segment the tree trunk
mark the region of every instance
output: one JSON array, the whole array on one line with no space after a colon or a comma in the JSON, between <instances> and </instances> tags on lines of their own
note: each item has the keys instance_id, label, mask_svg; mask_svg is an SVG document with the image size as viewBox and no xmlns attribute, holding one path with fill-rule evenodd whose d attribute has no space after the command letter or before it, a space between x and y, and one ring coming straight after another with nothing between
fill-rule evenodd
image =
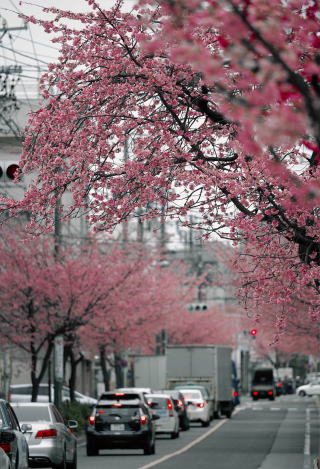
<instances>
[{"instance_id":1,"label":"tree trunk","mask_svg":"<svg viewBox=\"0 0 320 469\"><path fill-rule=\"evenodd\" d=\"M116 387L119 388L123 387L124 384L123 379L122 359L121 354L116 352L114 353L115 369L116 383Z\"/></svg>"},{"instance_id":2,"label":"tree trunk","mask_svg":"<svg viewBox=\"0 0 320 469\"><path fill-rule=\"evenodd\" d=\"M39 374L37 375L37 370L38 358L39 350L35 346L32 341L30 345L31 355L31 377L32 389L31 402L37 402L38 395L39 391L39 386L42 380L47 369L54 345L54 341L52 337L48 341L47 349L43 359Z\"/></svg>"},{"instance_id":3,"label":"tree trunk","mask_svg":"<svg viewBox=\"0 0 320 469\"><path fill-rule=\"evenodd\" d=\"M105 347L101 346L99 349L100 359L100 364L103 376L104 385L105 387L105 391L109 391L110 389L110 372L107 367L107 364Z\"/></svg>"}]
</instances>

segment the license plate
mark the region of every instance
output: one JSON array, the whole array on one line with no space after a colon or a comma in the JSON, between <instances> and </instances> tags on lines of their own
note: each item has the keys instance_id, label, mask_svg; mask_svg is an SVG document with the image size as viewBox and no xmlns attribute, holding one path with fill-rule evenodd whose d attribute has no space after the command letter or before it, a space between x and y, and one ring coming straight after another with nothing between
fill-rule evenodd
<instances>
[{"instance_id":1,"label":"license plate","mask_svg":"<svg viewBox=\"0 0 320 469\"><path fill-rule=\"evenodd\" d=\"M111 424L111 430L114 431L123 431L125 429L125 425L123 424Z\"/></svg>"}]
</instances>

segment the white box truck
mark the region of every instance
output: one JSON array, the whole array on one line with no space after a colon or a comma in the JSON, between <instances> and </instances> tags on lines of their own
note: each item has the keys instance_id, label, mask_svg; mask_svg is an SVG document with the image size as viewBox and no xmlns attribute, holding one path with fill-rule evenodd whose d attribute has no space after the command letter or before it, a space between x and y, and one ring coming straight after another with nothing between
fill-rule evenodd
<instances>
[{"instance_id":1,"label":"white box truck","mask_svg":"<svg viewBox=\"0 0 320 469\"><path fill-rule=\"evenodd\" d=\"M144 388L150 388L156 390L165 389L166 385L166 355L135 355L133 363L133 381L135 387Z\"/></svg>"},{"instance_id":2,"label":"white box truck","mask_svg":"<svg viewBox=\"0 0 320 469\"><path fill-rule=\"evenodd\" d=\"M209 394L213 404L213 410L216 417L223 414L230 418L234 408L232 378L232 364L231 359L232 350L230 346L210 345L177 345L175 346L167 346L167 388L172 389L177 386L186 385L192 386L192 384L205 386L209 391Z\"/></svg>"}]
</instances>

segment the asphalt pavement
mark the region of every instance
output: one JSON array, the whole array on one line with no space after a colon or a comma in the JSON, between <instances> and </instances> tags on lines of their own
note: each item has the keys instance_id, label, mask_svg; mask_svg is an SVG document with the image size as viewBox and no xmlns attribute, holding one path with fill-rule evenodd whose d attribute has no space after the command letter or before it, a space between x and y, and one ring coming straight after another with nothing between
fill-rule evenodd
<instances>
[{"instance_id":1,"label":"asphalt pavement","mask_svg":"<svg viewBox=\"0 0 320 469\"><path fill-rule=\"evenodd\" d=\"M231 419L214 420L208 430L195 423L188 432L180 432L180 439L172 440L164 436L157 439L156 455L144 456L141 451L120 450L100 451L99 456L93 457L86 457L84 442L79 441L78 469L224 469L315 469L314 460L319 455L320 439L320 408L319 401L315 398L301 398L291 395L278 398L274 401L267 401L261 400L253 403L249 398L244 398Z\"/></svg>"}]
</instances>

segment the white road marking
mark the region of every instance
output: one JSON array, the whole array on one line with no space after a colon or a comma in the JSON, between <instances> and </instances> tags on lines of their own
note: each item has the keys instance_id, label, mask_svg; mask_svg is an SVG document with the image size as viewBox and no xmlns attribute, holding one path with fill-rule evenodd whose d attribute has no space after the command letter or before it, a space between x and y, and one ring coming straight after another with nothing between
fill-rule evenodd
<instances>
[{"instance_id":1,"label":"white road marking","mask_svg":"<svg viewBox=\"0 0 320 469\"><path fill-rule=\"evenodd\" d=\"M310 408L306 409L306 419L305 432L304 451L304 455L310 455Z\"/></svg>"},{"instance_id":2,"label":"white road marking","mask_svg":"<svg viewBox=\"0 0 320 469\"><path fill-rule=\"evenodd\" d=\"M273 411L279 411L282 409L278 407L271 407L270 410Z\"/></svg>"},{"instance_id":3,"label":"white road marking","mask_svg":"<svg viewBox=\"0 0 320 469\"><path fill-rule=\"evenodd\" d=\"M310 426L310 408L309 408L307 409L306 410L306 420L305 431L304 452L304 462L303 469L309 469L311 465L310 447L311 445Z\"/></svg>"},{"instance_id":4,"label":"white road marking","mask_svg":"<svg viewBox=\"0 0 320 469\"><path fill-rule=\"evenodd\" d=\"M195 445L202 441L203 440L216 431L230 419L223 419L223 420L219 422L219 423L209 430L191 442L182 448L172 453L170 453L158 459L138 468L139 469L148 469L153 467L165 461L181 454L185 452ZM238 409L233 412L233 416L242 410Z\"/></svg>"}]
</instances>

